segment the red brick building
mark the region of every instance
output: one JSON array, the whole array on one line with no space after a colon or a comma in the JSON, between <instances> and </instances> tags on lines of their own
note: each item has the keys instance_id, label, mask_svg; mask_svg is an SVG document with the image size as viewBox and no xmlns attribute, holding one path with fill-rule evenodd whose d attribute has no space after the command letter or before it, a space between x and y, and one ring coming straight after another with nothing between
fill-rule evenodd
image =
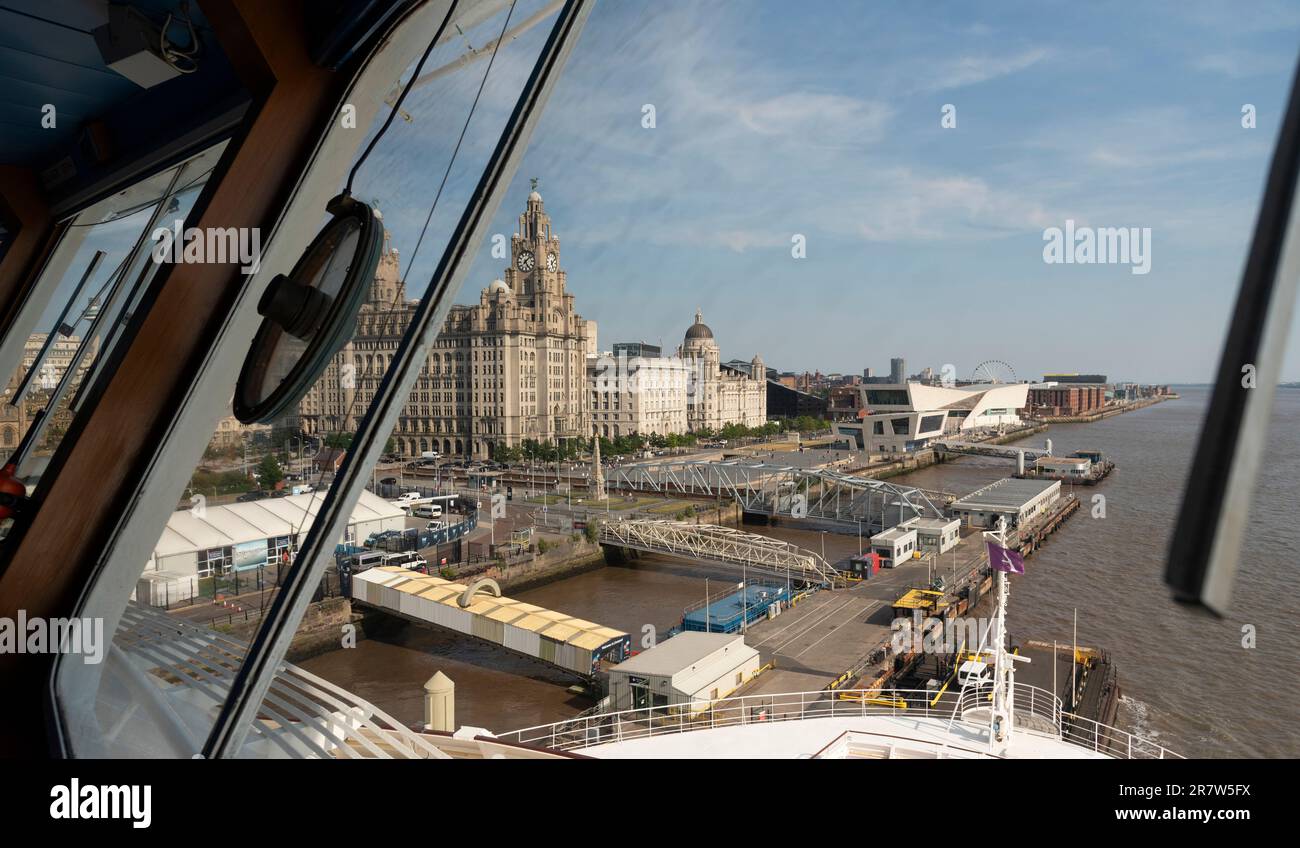
<instances>
[{"instance_id":1,"label":"red brick building","mask_svg":"<svg viewBox=\"0 0 1300 848\"><path fill-rule=\"evenodd\" d=\"M1043 416L1081 415L1100 410L1105 404L1105 387L1101 385L1076 385L1057 384L1039 387L1030 387L1028 397L1030 415Z\"/></svg>"}]
</instances>

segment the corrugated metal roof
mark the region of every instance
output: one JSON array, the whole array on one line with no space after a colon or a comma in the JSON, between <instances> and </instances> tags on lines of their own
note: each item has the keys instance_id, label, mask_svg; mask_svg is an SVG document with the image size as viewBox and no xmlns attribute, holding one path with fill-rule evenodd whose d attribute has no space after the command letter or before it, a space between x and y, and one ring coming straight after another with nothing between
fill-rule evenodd
<instances>
[{"instance_id":1,"label":"corrugated metal roof","mask_svg":"<svg viewBox=\"0 0 1300 848\"><path fill-rule=\"evenodd\" d=\"M953 502L950 508L958 508L1019 509L1047 490L1061 485L1059 481L1049 481L1026 479L1006 478L990 484Z\"/></svg>"},{"instance_id":2,"label":"corrugated metal roof","mask_svg":"<svg viewBox=\"0 0 1300 848\"><path fill-rule=\"evenodd\" d=\"M576 628L570 625L563 623L556 623L554 622L543 626L535 631L552 639L563 642L570 642L580 631Z\"/></svg>"},{"instance_id":3,"label":"corrugated metal roof","mask_svg":"<svg viewBox=\"0 0 1300 848\"><path fill-rule=\"evenodd\" d=\"M595 632L590 631L577 634L567 641L570 643L586 650L594 650L611 640L602 636Z\"/></svg>"},{"instance_id":4,"label":"corrugated metal roof","mask_svg":"<svg viewBox=\"0 0 1300 848\"><path fill-rule=\"evenodd\" d=\"M486 595L475 595L474 602L466 610L472 614L534 632L560 642L591 650L619 638L626 637L627 633L508 597L498 598ZM398 566L383 566L359 573L352 578L389 587L459 609L459 599L467 587L432 575L423 575Z\"/></svg>"}]
</instances>

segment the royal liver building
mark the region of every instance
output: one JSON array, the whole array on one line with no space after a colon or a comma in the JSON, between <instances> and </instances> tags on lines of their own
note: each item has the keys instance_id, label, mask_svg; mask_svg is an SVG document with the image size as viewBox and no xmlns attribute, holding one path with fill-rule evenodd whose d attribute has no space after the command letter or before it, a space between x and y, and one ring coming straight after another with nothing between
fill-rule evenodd
<instances>
[{"instance_id":1,"label":"royal liver building","mask_svg":"<svg viewBox=\"0 0 1300 848\"><path fill-rule=\"evenodd\" d=\"M595 328L574 312L574 297L565 290L566 275L560 264L560 241L553 233L540 195L533 190L512 240L512 261L502 277L481 291L477 305L454 305L393 433L398 452L409 456L434 449L444 454L488 458L497 446L516 446L528 439L551 442L589 438L592 431L587 404L586 367L587 337ZM388 367L415 308L401 285L397 253L392 249L382 260L368 303L361 308L356 335L300 404L300 426L308 433L352 432L370 402L380 379Z\"/></svg>"}]
</instances>

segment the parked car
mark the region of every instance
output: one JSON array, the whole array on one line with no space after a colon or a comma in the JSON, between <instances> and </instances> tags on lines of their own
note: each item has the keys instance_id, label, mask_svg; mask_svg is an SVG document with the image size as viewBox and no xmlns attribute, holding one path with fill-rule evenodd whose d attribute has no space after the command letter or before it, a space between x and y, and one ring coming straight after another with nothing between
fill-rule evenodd
<instances>
[{"instance_id":1,"label":"parked car","mask_svg":"<svg viewBox=\"0 0 1300 848\"><path fill-rule=\"evenodd\" d=\"M267 493L260 491L252 491L239 495L236 499L237 502L244 503L256 501L268 497Z\"/></svg>"},{"instance_id":2,"label":"parked car","mask_svg":"<svg viewBox=\"0 0 1300 848\"><path fill-rule=\"evenodd\" d=\"M371 534L363 543L365 547L373 547L380 544L386 539L396 537L401 535L400 531L394 530L390 530Z\"/></svg>"}]
</instances>

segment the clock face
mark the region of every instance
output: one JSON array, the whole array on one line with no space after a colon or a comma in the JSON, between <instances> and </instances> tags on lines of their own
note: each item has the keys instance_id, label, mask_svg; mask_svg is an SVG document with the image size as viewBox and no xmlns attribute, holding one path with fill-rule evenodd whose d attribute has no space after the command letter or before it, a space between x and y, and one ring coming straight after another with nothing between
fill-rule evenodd
<instances>
[{"instance_id":1,"label":"clock face","mask_svg":"<svg viewBox=\"0 0 1300 848\"><path fill-rule=\"evenodd\" d=\"M556 271L558 267L558 259L554 253L549 253L547 259L547 269L552 272Z\"/></svg>"},{"instance_id":2,"label":"clock face","mask_svg":"<svg viewBox=\"0 0 1300 848\"><path fill-rule=\"evenodd\" d=\"M531 271L535 265L535 258L533 253L529 251L524 251L519 254L517 263L519 271L527 272Z\"/></svg>"}]
</instances>

